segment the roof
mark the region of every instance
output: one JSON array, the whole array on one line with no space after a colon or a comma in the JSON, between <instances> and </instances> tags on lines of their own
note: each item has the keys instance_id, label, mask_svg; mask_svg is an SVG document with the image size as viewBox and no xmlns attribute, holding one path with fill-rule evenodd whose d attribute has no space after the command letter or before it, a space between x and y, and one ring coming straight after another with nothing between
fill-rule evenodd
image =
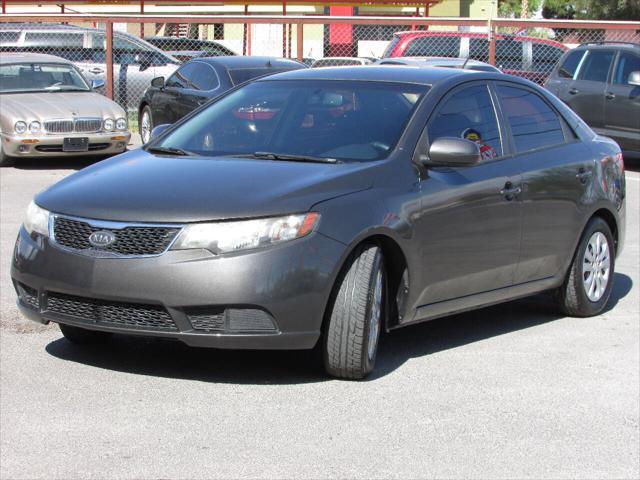
<instances>
[{"instance_id":1,"label":"roof","mask_svg":"<svg viewBox=\"0 0 640 480\"><path fill-rule=\"evenodd\" d=\"M199 57L192 59L195 61L200 61L215 65L221 66L232 69L235 68L255 68L271 66L274 67L298 67L305 66L297 61L283 58L263 56L253 56L249 57L243 56L215 56L211 57Z\"/></svg>"},{"instance_id":2,"label":"roof","mask_svg":"<svg viewBox=\"0 0 640 480\"><path fill-rule=\"evenodd\" d=\"M586 49L584 48L593 49L612 49L612 48L628 50L640 50L640 44L628 42L617 42L613 41L611 42L597 42L589 43L589 42L581 44L575 49Z\"/></svg>"},{"instance_id":3,"label":"roof","mask_svg":"<svg viewBox=\"0 0 640 480\"><path fill-rule=\"evenodd\" d=\"M302 69L276 74L265 78L265 81L278 80L355 80L406 83L414 83L428 85L432 85L460 75L499 75L490 73L469 71L471 70L400 66L386 65L381 66L375 65L344 67L327 67L319 69Z\"/></svg>"},{"instance_id":4,"label":"roof","mask_svg":"<svg viewBox=\"0 0 640 480\"><path fill-rule=\"evenodd\" d=\"M57 63L72 64L72 63L65 59L57 56L37 53L17 52L3 52L0 56L0 64L9 64L27 62Z\"/></svg>"}]
</instances>

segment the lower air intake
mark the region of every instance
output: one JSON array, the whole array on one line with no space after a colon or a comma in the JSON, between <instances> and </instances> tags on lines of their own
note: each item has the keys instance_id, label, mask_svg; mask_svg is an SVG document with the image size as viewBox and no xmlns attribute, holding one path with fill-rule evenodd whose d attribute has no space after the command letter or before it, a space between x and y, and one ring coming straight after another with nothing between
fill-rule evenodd
<instances>
[{"instance_id":1,"label":"lower air intake","mask_svg":"<svg viewBox=\"0 0 640 480\"><path fill-rule=\"evenodd\" d=\"M194 330L217 332L235 333L276 331L277 330L273 317L268 313L262 310L256 309L227 309L204 308L200 309L190 309L187 313L188 318Z\"/></svg>"}]
</instances>

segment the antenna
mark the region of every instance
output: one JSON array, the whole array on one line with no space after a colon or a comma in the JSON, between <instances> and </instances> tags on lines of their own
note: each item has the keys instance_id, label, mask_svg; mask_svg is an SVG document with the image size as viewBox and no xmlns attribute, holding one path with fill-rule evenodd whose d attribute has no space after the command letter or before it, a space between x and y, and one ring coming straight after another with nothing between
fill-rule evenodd
<instances>
[{"instance_id":1,"label":"antenna","mask_svg":"<svg viewBox=\"0 0 640 480\"><path fill-rule=\"evenodd\" d=\"M459 68L464 69L465 69L468 62L470 58L470 56L467 56L467 57L464 62L462 66Z\"/></svg>"}]
</instances>

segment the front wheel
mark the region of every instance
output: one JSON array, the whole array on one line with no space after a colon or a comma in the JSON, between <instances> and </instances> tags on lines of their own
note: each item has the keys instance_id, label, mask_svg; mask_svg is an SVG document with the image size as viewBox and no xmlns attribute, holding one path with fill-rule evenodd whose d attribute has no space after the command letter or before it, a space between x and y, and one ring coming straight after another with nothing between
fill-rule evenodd
<instances>
[{"instance_id":1,"label":"front wheel","mask_svg":"<svg viewBox=\"0 0 640 480\"><path fill-rule=\"evenodd\" d=\"M3 167L8 167L13 166L15 162L14 158L10 157L5 154L1 144L0 142L0 168ZM1 143L2 139L0 136L0 141Z\"/></svg>"},{"instance_id":2,"label":"front wheel","mask_svg":"<svg viewBox=\"0 0 640 480\"><path fill-rule=\"evenodd\" d=\"M373 369L375 362L379 337L385 312L385 275L382 252L379 247L372 245L363 245L354 252L337 282L328 313L328 324L323 343L324 366L327 372L335 377L349 379L361 379L368 375Z\"/></svg>"},{"instance_id":3,"label":"front wheel","mask_svg":"<svg viewBox=\"0 0 640 480\"><path fill-rule=\"evenodd\" d=\"M599 314L605 307L612 291L615 260L615 248L612 233L607 223L599 217L594 217L588 224L582 237L576 252L566 280L559 290L558 297L561 309L567 315L579 317L587 317Z\"/></svg>"},{"instance_id":4,"label":"front wheel","mask_svg":"<svg viewBox=\"0 0 640 480\"><path fill-rule=\"evenodd\" d=\"M150 107L147 104L141 111L139 123L139 130L141 138L142 143L145 144L149 142L151 138L151 133L153 129L153 121Z\"/></svg>"}]
</instances>

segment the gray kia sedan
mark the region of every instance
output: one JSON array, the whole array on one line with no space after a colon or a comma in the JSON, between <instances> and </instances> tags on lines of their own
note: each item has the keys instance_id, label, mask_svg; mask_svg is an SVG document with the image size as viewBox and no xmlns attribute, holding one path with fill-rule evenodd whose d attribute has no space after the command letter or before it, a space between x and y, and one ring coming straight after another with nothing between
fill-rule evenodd
<instances>
[{"instance_id":1,"label":"gray kia sedan","mask_svg":"<svg viewBox=\"0 0 640 480\"><path fill-rule=\"evenodd\" d=\"M623 246L625 222L625 182L621 151L613 141L597 135L555 96L526 80L493 73L453 69L377 66L299 70L275 75L235 88L169 127L157 127L149 145L78 171L35 197L17 239L11 272L22 312L33 321L59 323L64 336L76 344L103 341L114 333L170 337L194 346L242 349L318 349L328 373L343 378L362 378L373 370L380 332L545 291L553 291L562 312L575 316L594 316L605 308L613 286L615 258Z\"/></svg>"}]
</instances>

